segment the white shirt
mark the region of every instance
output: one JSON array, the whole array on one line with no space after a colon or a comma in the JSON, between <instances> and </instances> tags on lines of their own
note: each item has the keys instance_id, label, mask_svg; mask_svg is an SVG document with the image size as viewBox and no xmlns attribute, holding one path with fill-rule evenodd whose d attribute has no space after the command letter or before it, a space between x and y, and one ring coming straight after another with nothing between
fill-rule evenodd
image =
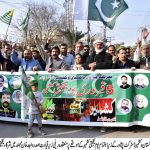
<instances>
[{"instance_id":1,"label":"white shirt","mask_svg":"<svg viewBox=\"0 0 150 150\"><path fill-rule=\"evenodd\" d=\"M37 101L34 100L30 103L29 108L29 114L39 114L40 113L38 108L37 104L42 104L43 102L43 94L41 92L37 91L38 92L33 92L35 96L36 100ZM40 110L41 110L41 109L39 106Z\"/></svg>"}]
</instances>

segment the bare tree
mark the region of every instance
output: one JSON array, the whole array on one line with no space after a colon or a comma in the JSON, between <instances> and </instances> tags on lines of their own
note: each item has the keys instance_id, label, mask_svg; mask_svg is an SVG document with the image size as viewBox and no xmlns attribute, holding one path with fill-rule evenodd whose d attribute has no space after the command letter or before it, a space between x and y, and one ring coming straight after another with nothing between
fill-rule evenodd
<instances>
[{"instance_id":1,"label":"bare tree","mask_svg":"<svg viewBox=\"0 0 150 150\"><path fill-rule=\"evenodd\" d=\"M37 34L41 40L45 43L48 38L54 39L52 38L55 37L58 33L61 27L62 29L64 28L63 23L64 19L62 18L64 17L63 12L61 14L60 12L57 8L57 7L51 4L41 3L32 2L30 1L31 2L26 2L26 6L30 8L31 9L30 20L27 29L23 31L23 30L21 31L24 36L26 36L28 43L33 44L33 36ZM20 29L19 24L20 23L14 25L14 27L19 31ZM22 20L22 18L17 20Z\"/></svg>"}]
</instances>

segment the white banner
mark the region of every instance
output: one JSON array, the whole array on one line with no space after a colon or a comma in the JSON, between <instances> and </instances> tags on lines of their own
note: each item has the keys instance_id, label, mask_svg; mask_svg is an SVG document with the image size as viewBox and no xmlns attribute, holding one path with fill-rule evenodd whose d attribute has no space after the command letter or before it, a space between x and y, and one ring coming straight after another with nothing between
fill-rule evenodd
<instances>
[{"instance_id":1,"label":"white banner","mask_svg":"<svg viewBox=\"0 0 150 150\"><path fill-rule=\"evenodd\" d=\"M45 138L28 139L22 138L15 139L13 138L9 138L7 139L0 139L0 149L2 150L6 149L9 150L13 149L14 150L23 150L21 149L30 150L48 150L46 149L55 150L130 150L149 150L150 148L150 139L146 138L142 139L136 138L119 138L121 139L113 138L104 138L95 138L97 139L90 138L92 139L84 138L63 138L65 139L59 138L55 139Z\"/></svg>"}]
</instances>

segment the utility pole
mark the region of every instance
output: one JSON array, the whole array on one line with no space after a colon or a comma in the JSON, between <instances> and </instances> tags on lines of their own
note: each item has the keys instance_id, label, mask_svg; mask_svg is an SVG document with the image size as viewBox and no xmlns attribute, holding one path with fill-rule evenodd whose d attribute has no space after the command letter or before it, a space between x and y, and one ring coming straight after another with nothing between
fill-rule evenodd
<instances>
[{"instance_id":1,"label":"utility pole","mask_svg":"<svg viewBox=\"0 0 150 150\"><path fill-rule=\"evenodd\" d=\"M110 45L113 39L114 41L115 39L115 37L113 36L109 37L106 38L107 42L109 42Z\"/></svg>"},{"instance_id":2,"label":"utility pole","mask_svg":"<svg viewBox=\"0 0 150 150\"><path fill-rule=\"evenodd\" d=\"M104 26L103 34L104 42L105 44L107 42L106 33L106 26Z\"/></svg>"},{"instance_id":3,"label":"utility pole","mask_svg":"<svg viewBox=\"0 0 150 150\"><path fill-rule=\"evenodd\" d=\"M66 29L68 29L72 32L74 32L74 23L73 10L73 2L74 4L73 0L65 0L65 8L66 12L65 10L66 14Z\"/></svg>"},{"instance_id":4,"label":"utility pole","mask_svg":"<svg viewBox=\"0 0 150 150\"><path fill-rule=\"evenodd\" d=\"M90 40L90 30L91 32L90 27L90 23L88 19L87 22L87 43L89 46Z\"/></svg>"}]
</instances>

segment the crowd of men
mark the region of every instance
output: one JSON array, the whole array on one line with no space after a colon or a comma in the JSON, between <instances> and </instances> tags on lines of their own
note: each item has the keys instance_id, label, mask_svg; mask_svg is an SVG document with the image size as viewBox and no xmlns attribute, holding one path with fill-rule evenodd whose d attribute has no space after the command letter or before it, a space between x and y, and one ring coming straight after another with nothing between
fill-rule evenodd
<instances>
[{"instance_id":1,"label":"crowd of men","mask_svg":"<svg viewBox=\"0 0 150 150\"><path fill-rule=\"evenodd\" d=\"M148 31L143 34L143 45L140 40L139 42L138 40L136 49L132 49L131 47L126 47L120 46L117 50L114 45L109 45L106 50L104 40L95 40L93 43L93 49L91 49L89 45L85 45L81 42L77 42L75 45L75 49L73 50L65 43L60 44L60 46L56 46L50 47L50 40L43 46L42 46L40 41L36 35L35 41L36 45L33 45L29 48L24 49L23 56L19 56L16 50L16 45L15 43L11 45L7 43L4 44L0 52L0 62L1 68L0 66L1 71L19 71L22 65L25 71L44 71L44 70L49 72L57 70L91 70L93 71L97 69L134 69L132 70L139 69L149 69L150 58L150 54L149 45L145 42L148 35Z\"/></svg>"},{"instance_id":2,"label":"crowd of men","mask_svg":"<svg viewBox=\"0 0 150 150\"><path fill-rule=\"evenodd\" d=\"M117 50L115 45L109 45L106 50L105 44L102 40L98 39L93 42L93 48L91 49L89 45L85 45L81 42L76 42L74 50L68 47L67 43L61 43L60 46L51 46L51 42L49 39L43 47L40 41L37 35L35 38L35 44L28 48L24 49L21 57L16 49L16 45L15 43L11 45L7 43L3 44L1 48L0 55L0 71L6 71L15 72L20 71L22 65L25 71L46 71L50 72L54 71L75 70L93 70L91 71L102 69L129 69L133 70L138 69L149 69L150 65L150 48L146 41L149 34L147 30L142 30L143 40L141 41L138 40L137 45L135 49L128 47L120 46Z\"/></svg>"}]
</instances>

